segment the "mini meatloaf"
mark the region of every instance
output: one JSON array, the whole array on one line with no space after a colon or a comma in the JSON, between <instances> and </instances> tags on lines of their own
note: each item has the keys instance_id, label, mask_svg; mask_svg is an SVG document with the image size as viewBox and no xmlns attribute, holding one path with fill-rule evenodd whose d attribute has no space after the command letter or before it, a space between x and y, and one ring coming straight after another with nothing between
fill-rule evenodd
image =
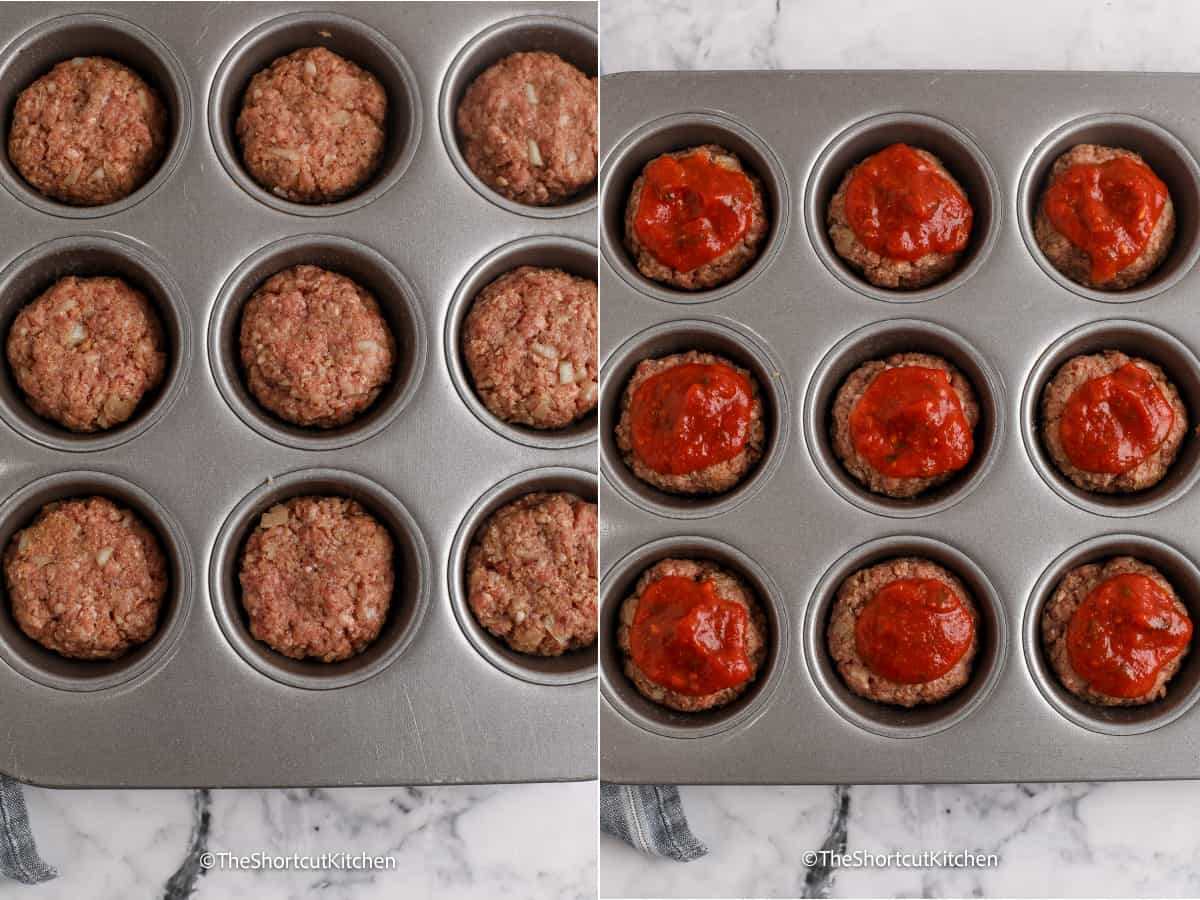
<instances>
[{"instance_id":1,"label":"mini meatloaf","mask_svg":"<svg viewBox=\"0 0 1200 900\"><path fill-rule=\"evenodd\" d=\"M240 571L241 596L252 636L289 658L334 662L348 659L365 650L379 635L390 609L395 581L393 540L387 529L354 500L330 496L302 496L280 503L266 511L244 547Z\"/></svg>"},{"instance_id":2,"label":"mini meatloaf","mask_svg":"<svg viewBox=\"0 0 1200 900\"><path fill-rule=\"evenodd\" d=\"M457 127L466 164L489 187L511 200L532 206L560 205L596 179L598 151L597 82L553 53L539 52L516 52L487 68L469 85L457 110Z\"/></svg>"},{"instance_id":3,"label":"mini meatloaf","mask_svg":"<svg viewBox=\"0 0 1200 900\"><path fill-rule=\"evenodd\" d=\"M463 325L462 352L478 396L492 414L507 422L543 429L561 429L588 415L596 406L598 366L596 282L557 269L522 266L490 282L475 299Z\"/></svg>"},{"instance_id":4,"label":"mini meatloaf","mask_svg":"<svg viewBox=\"0 0 1200 900\"><path fill-rule=\"evenodd\" d=\"M873 381L884 371L909 366L928 368L946 372L950 380L950 386L957 398L968 425L973 432L980 419L980 408L972 385L956 367L941 357L919 352L897 353L881 360L868 361L851 372L838 390L832 409L832 442L835 453L849 473L871 491L895 498L912 498L929 489L945 483L958 475L957 470L926 477L895 477L878 472L856 449L851 435L850 418L855 407Z\"/></svg>"},{"instance_id":5,"label":"mini meatloaf","mask_svg":"<svg viewBox=\"0 0 1200 900\"><path fill-rule=\"evenodd\" d=\"M1132 557L1120 556L1101 562L1084 564L1067 572L1044 607L1040 624L1044 651L1061 684L1071 693L1089 703L1105 706L1135 706L1149 703L1166 696L1168 683L1179 670L1190 649L1190 643L1177 656L1163 664L1157 673L1153 687L1144 694L1134 697L1111 696L1098 691L1073 667L1068 644L1068 633L1071 621L1085 598L1100 585L1120 575L1131 574L1142 575L1148 578L1169 597L1177 614L1189 620L1188 611L1171 584L1156 568Z\"/></svg>"},{"instance_id":6,"label":"mini meatloaf","mask_svg":"<svg viewBox=\"0 0 1200 900\"><path fill-rule=\"evenodd\" d=\"M21 630L34 641L65 657L89 660L115 659L154 636L168 584L167 563L155 534L132 512L101 496L50 503L41 509L32 525L15 535L4 556L5 580L14 617Z\"/></svg>"},{"instance_id":7,"label":"mini meatloaf","mask_svg":"<svg viewBox=\"0 0 1200 900\"><path fill-rule=\"evenodd\" d=\"M395 340L375 298L367 290L345 276L312 265L299 265L273 275L251 296L241 316L240 355L249 390L262 405L283 420L302 427L333 428L347 424L373 404L390 380L396 352Z\"/></svg>"},{"instance_id":8,"label":"mini meatloaf","mask_svg":"<svg viewBox=\"0 0 1200 900\"><path fill-rule=\"evenodd\" d=\"M1169 191L1155 224L1138 256L1110 277L1098 281L1093 278L1093 261L1089 254L1056 228L1046 210L1046 199L1050 186L1068 170L1077 165L1098 165L1114 159L1125 158L1146 165L1141 156L1130 150L1091 144L1081 144L1073 147L1055 160L1035 216L1034 234L1037 244L1054 267L1069 279L1085 286L1106 290L1124 290L1140 284L1157 269L1169 253L1175 235L1176 217Z\"/></svg>"},{"instance_id":9,"label":"mini meatloaf","mask_svg":"<svg viewBox=\"0 0 1200 900\"><path fill-rule=\"evenodd\" d=\"M1058 469L1076 485L1084 490L1101 493L1132 493L1152 487L1164 478L1178 454L1188 431L1188 414L1178 390L1159 366L1144 359L1130 357L1120 351L1109 350L1094 354L1077 356L1065 362L1044 389L1041 404L1041 431L1044 445ZM1060 434L1060 423L1072 395L1089 381L1109 375L1131 362L1149 373L1153 382L1171 408L1174 416L1170 430L1165 439L1151 454L1135 467L1119 473L1086 471L1074 465L1064 449Z\"/></svg>"},{"instance_id":10,"label":"mini meatloaf","mask_svg":"<svg viewBox=\"0 0 1200 900\"><path fill-rule=\"evenodd\" d=\"M331 203L358 191L378 170L385 150L388 97L376 76L321 46L295 50L254 75L247 88L235 128L247 170L258 183L284 199L307 204Z\"/></svg>"},{"instance_id":11,"label":"mini meatloaf","mask_svg":"<svg viewBox=\"0 0 1200 900\"><path fill-rule=\"evenodd\" d=\"M615 430L617 446L627 467L641 480L665 492L676 494L715 494L728 491L744 479L755 467L763 455L766 443L765 413L758 383L751 372L718 355L699 351L689 351L656 359L644 360L638 364L622 396L621 415ZM640 458L634 447L632 410L635 393L647 380L674 367L689 364L730 366L750 383L751 399L745 444L737 454L726 460L698 469L677 474L657 471Z\"/></svg>"},{"instance_id":12,"label":"mini meatloaf","mask_svg":"<svg viewBox=\"0 0 1200 900\"><path fill-rule=\"evenodd\" d=\"M466 581L470 609L481 625L517 652L539 656L558 656L568 651L591 646L595 642L597 630L597 506L572 494L539 492L525 495L497 509L484 523L473 540L467 556Z\"/></svg>"},{"instance_id":13,"label":"mini meatloaf","mask_svg":"<svg viewBox=\"0 0 1200 900\"><path fill-rule=\"evenodd\" d=\"M727 283L743 273L757 258L770 227L762 182L755 174L745 169L737 154L718 145L707 144L665 154L648 163L632 186L625 210L624 224L625 244L640 273L651 280L688 291L695 291L714 288ZM708 163L723 170L743 175L747 181L749 201L734 211L745 218L746 227L734 243L718 255L692 268L681 270L659 259L639 236L637 224L639 210L647 183L647 173L659 159L681 160L697 154ZM693 218L685 224L691 227L685 229L683 222L675 222L682 234L679 239L685 243L694 239L686 234L693 231L697 221ZM691 209L694 201L682 198L686 208ZM695 212L680 214L694 216Z\"/></svg>"},{"instance_id":14,"label":"mini meatloaf","mask_svg":"<svg viewBox=\"0 0 1200 900\"><path fill-rule=\"evenodd\" d=\"M922 288L940 280L957 268L966 248L953 252L939 252L932 250L914 259L895 258L868 247L860 235L856 233L847 210L847 193L860 168L875 157L868 157L848 171L830 201L827 212L827 228L835 252L874 285L882 288L912 290ZM913 152L939 175L965 200L966 192L935 155L917 147L908 147Z\"/></svg>"},{"instance_id":15,"label":"mini meatloaf","mask_svg":"<svg viewBox=\"0 0 1200 900\"><path fill-rule=\"evenodd\" d=\"M924 558L904 557L886 561L858 571L847 578L839 587L830 617L827 634L829 653L844 683L853 693L876 702L908 707L939 702L952 695L969 682L979 645L979 615L970 595L960 580L945 568ZM932 579L947 586L969 616L973 626L969 645L953 667L933 680L915 683L892 680L873 670L860 651L857 638L857 627L863 612L883 589L894 582L910 579Z\"/></svg>"},{"instance_id":16,"label":"mini meatloaf","mask_svg":"<svg viewBox=\"0 0 1200 900\"><path fill-rule=\"evenodd\" d=\"M13 375L31 408L39 415L76 432L94 432L112 428L130 419L146 395L155 390L163 380L166 363L165 340L158 313L145 295L117 277L63 277L18 313L7 338L7 356Z\"/></svg>"},{"instance_id":17,"label":"mini meatloaf","mask_svg":"<svg viewBox=\"0 0 1200 900\"><path fill-rule=\"evenodd\" d=\"M143 186L157 170L168 143L168 114L159 94L128 66L104 57L77 57L59 64L24 90L16 99L8 142L9 157L17 171L36 190L49 197L74 206L97 206L121 200Z\"/></svg>"},{"instance_id":18,"label":"mini meatloaf","mask_svg":"<svg viewBox=\"0 0 1200 900\"><path fill-rule=\"evenodd\" d=\"M769 628L766 617L754 593L739 576L709 561L669 558L657 563L645 571L638 580L633 594L624 600L619 613L618 642L624 661L624 671L641 694L653 702L681 712L698 712L725 706L749 690L766 660L769 648ZM740 604L748 614L744 636L744 651L751 668L750 678L742 683L707 694L693 694L680 692L650 679L634 661L631 638L641 598L650 586L661 579L674 576L690 579L696 583L711 582L719 600Z\"/></svg>"}]
</instances>

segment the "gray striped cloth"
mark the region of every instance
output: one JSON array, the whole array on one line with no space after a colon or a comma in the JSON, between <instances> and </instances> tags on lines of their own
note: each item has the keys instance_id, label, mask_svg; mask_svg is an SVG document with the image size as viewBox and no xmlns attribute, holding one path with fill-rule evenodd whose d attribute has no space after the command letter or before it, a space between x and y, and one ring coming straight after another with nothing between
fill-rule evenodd
<instances>
[{"instance_id":1,"label":"gray striped cloth","mask_svg":"<svg viewBox=\"0 0 1200 900\"><path fill-rule=\"evenodd\" d=\"M38 854L30 826L21 784L8 777L0 774L0 874L9 879L26 884L34 884L50 880L57 876L56 870L42 861Z\"/></svg>"},{"instance_id":2,"label":"gray striped cloth","mask_svg":"<svg viewBox=\"0 0 1200 900\"><path fill-rule=\"evenodd\" d=\"M692 834L683 811L677 787L662 785L623 785L602 783L600 797L600 817L602 830L617 837L646 854L687 862L706 855L708 848Z\"/></svg>"}]
</instances>

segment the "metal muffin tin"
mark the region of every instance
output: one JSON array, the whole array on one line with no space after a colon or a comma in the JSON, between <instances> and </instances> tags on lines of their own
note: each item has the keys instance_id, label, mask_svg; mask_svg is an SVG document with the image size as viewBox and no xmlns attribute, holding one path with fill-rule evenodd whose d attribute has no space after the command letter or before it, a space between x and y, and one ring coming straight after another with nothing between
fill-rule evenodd
<instances>
[{"instance_id":1,"label":"metal muffin tin","mask_svg":"<svg viewBox=\"0 0 1200 900\"><path fill-rule=\"evenodd\" d=\"M95 436L73 435L29 412L5 363L0 369L0 545L52 499L102 493L136 510L156 530L168 559L171 585L156 637L118 662L88 663L61 658L27 639L14 624L0 588L0 716L6 723L0 770L23 780L58 786L292 786L540 781L592 778L596 773L595 649L552 661L518 657L476 626L462 600L462 559L483 514L526 490L569 489L595 500L595 419L560 435L521 432L490 420L473 398L452 339L473 292L510 262L556 265L596 278L594 194L552 211L520 207L495 196L462 169L451 114L466 85L483 68L516 49L552 49L594 76L596 69L596 4L522 2L209 5L12 3L0 7L0 139L5 137L17 93L56 63L76 55L107 55L129 63L160 90L171 114L171 148L150 183L122 202L89 209L67 207L32 193L0 153L0 328L5 334L17 311L62 274L119 274L146 292L162 314L171 355L166 382L127 425ZM237 594L240 547L262 512L275 502L305 493L334 493L358 499L389 528L396 543L398 576L391 614L379 639L360 656L332 665L286 659L250 637ZM237 316L248 294L275 271L305 261L343 272L373 290L398 340L394 382L367 414L346 427L325 432L294 428L266 415L244 388L237 362ZM242 170L232 130L241 91L251 74L285 52L320 43L373 71L389 93L388 143L380 173L360 193L333 205L309 206L286 202L257 186Z\"/></svg>"},{"instance_id":2,"label":"metal muffin tin","mask_svg":"<svg viewBox=\"0 0 1200 900\"><path fill-rule=\"evenodd\" d=\"M1041 649L1038 616L1064 571L1085 562L1130 552L1161 568L1200 622L1199 438L1192 432L1165 481L1141 495L1107 497L1081 493L1056 471L1041 447L1036 417L1041 388L1068 356L1110 347L1157 360L1180 389L1194 426L1200 424L1200 322L1195 265L1200 249L1200 128L1194 75L979 72L727 72L618 74L602 80L600 442L603 570L600 595L601 777L618 782L749 783L976 782L1200 777L1200 651L1194 648L1162 702L1136 709L1106 710L1076 701L1059 686ZM618 608L646 567L668 555L709 558L743 575L756 589L773 629L773 655L750 690L727 708L697 715L672 712L643 699L624 675L615 639ZM854 570L900 555L922 555L952 569L970 589L981 615L981 647L970 683L947 702L910 710L870 703L847 691L827 654L825 632L836 587ZM675 498L641 483L624 467L611 436L625 384L638 360L693 348L721 353L756 372L770 416L768 448L758 469L731 493L710 498ZM830 404L840 381L859 363L902 350L928 351L950 359L971 378L983 412L973 463L952 482L911 502L868 493L844 471L829 447ZM727 286L691 294L651 283L638 274L622 244L623 209L633 180L646 161L663 152L706 142L733 148L765 184L772 229L758 261ZM1080 140L1139 150L1169 186L1178 216L1178 234L1167 262L1147 283L1124 293L1098 293L1066 281L1050 267L1032 240L1031 216L1053 158ZM825 206L849 166L896 140L911 142L938 154L969 193L977 219L964 262L948 279L918 291L887 291L870 286L834 254L825 232Z\"/></svg>"}]
</instances>

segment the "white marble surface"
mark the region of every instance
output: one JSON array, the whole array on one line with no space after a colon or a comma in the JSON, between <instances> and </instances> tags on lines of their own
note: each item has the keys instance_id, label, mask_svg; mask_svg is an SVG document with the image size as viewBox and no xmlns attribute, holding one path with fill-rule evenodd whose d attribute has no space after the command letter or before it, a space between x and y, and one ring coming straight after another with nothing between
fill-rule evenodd
<instances>
[{"instance_id":1,"label":"white marble surface","mask_svg":"<svg viewBox=\"0 0 1200 900\"><path fill-rule=\"evenodd\" d=\"M682 788L683 801L695 832L711 848L709 856L688 864L649 859L604 835L600 843L601 897L998 896L1200 896L1200 829L1192 812L1200 802L1200 782L1030 785ZM1040 68L1198 71L1200 67L1194 36L1200 32L1200 4L1162 0L973 0L929 0L905 3L840 0L602 0L601 56L604 73L641 69L820 68ZM803 865L803 852L843 843L849 851L885 852L955 849L997 853L1000 865L990 870L850 869L816 872ZM834 813L845 799L844 826Z\"/></svg>"}]
</instances>

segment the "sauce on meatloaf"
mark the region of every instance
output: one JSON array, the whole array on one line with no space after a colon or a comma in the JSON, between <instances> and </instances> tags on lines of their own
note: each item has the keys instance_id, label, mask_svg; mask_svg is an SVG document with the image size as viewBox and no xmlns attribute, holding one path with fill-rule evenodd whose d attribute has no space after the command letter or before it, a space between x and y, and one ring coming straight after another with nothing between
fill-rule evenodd
<instances>
[{"instance_id":1,"label":"sauce on meatloaf","mask_svg":"<svg viewBox=\"0 0 1200 900\"><path fill-rule=\"evenodd\" d=\"M1146 370L1130 361L1110 374L1091 379L1077 388L1067 401L1059 427L1063 448L1073 465L1085 471L1112 474L1125 472L1138 466L1161 446L1171 432L1175 417L1172 407Z\"/></svg>"},{"instance_id":2,"label":"sauce on meatloaf","mask_svg":"<svg viewBox=\"0 0 1200 900\"><path fill-rule=\"evenodd\" d=\"M925 684L943 676L959 662L971 646L975 629L972 617L949 586L938 579L913 577L895 580L882 587L862 610L855 626L855 642L859 655L870 669L882 677L901 684Z\"/></svg>"}]
</instances>

